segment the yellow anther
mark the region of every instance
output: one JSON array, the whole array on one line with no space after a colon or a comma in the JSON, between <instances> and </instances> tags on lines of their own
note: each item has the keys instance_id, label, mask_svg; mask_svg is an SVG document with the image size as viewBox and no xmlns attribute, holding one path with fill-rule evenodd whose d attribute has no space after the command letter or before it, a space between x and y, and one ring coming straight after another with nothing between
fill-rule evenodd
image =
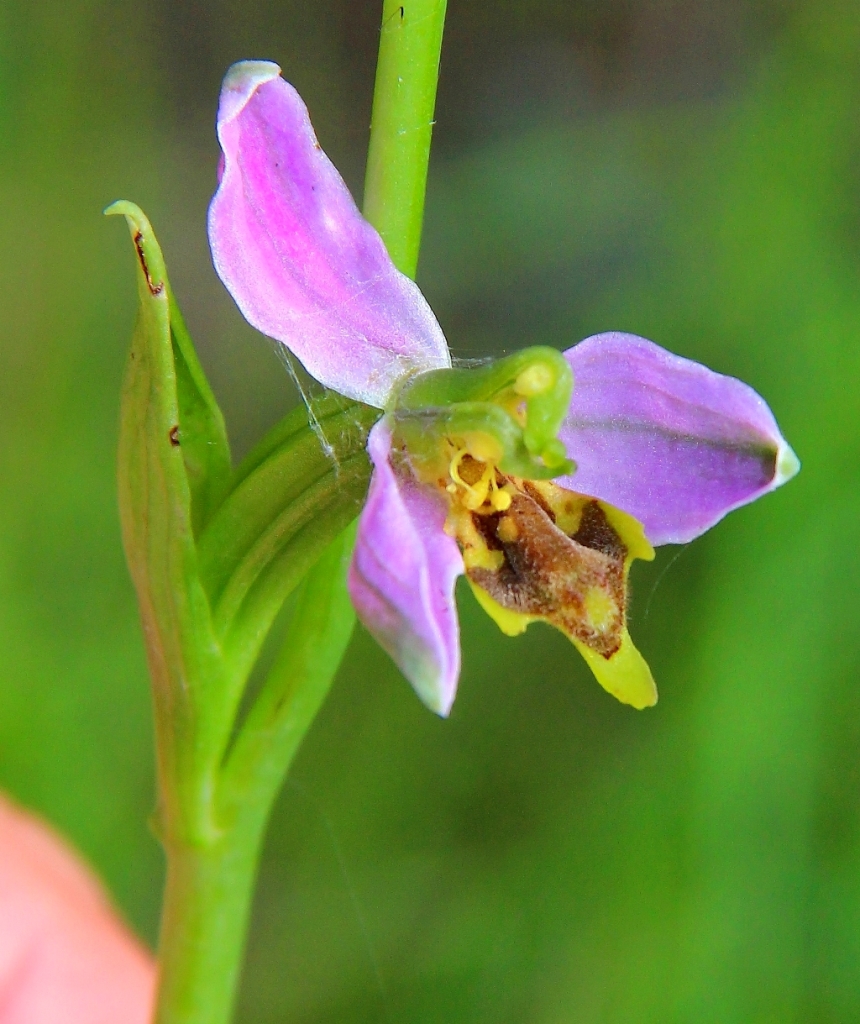
<instances>
[{"instance_id":1,"label":"yellow anther","mask_svg":"<svg viewBox=\"0 0 860 1024\"><path fill-rule=\"evenodd\" d=\"M449 468L449 473L453 481L461 486L466 487L468 486L462 479L459 474L459 468L466 453L464 449L458 449L455 453L451 460Z\"/></svg>"},{"instance_id":2,"label":"yellow anther","mask_svg":"<svg viewBox=\"0 0 860 1024\"><path fill-rule=\"evenodd\" d=\"M552 368L544 363L538 362L529 367L518 376L514 384L514 390L516 394L527 397L541 394L551 389L555 383L555 374Z\"/></svg>"},{"instance_id":3,"label":"yellow anther","mask_svg":"<svg viewBox=\"0 0 860 1024\"><path fill-rule=\"evenodd\" d=\"M496 478L496 474L494 470L490 480L490 487L489 500L492 507L495 511L502 512L506 511L510 506L512 502L512 497L508 492L499 488Z\"/></svg>"},{"instance_id":4,"label":"yellow anther","mask_svg":"<svg viewBox=\"0 0 860 1024\"><path fill-rule=\"evenodd\" d=\"M487 503L493 511L504 512L509 508L512 500L511 495L499 487L495 465L491 462L484 463L480 460L475 459L470 450L458 449L452 458L449 467L449 474L451 481L446 487L447 493L456 494L462 488L461 504L467 511L477 511ZM460 471L464 458L468 455L472 461L469 463L467 476L473 479L471 483L464 479ZM480 475L475 481L474 474L479 471Z\"/></svg>"},{"instance_id":5,"label":"yellow anther","mask_svg":"<svg viewBox=\"0 0 860 1024\"><path fill-rule=\"evenodd\" d=\"M459 469L464 457L468 454L465 450L460 449L453 458L450 465L449 473L454 483L463 488L465 493L462 500L464 507L473 512L482 506L487 498L490 476L488 471L490 467L485 468L481 476L474 484L470 484L463 480L460 474Z\"/></svg>"}]
</instances>

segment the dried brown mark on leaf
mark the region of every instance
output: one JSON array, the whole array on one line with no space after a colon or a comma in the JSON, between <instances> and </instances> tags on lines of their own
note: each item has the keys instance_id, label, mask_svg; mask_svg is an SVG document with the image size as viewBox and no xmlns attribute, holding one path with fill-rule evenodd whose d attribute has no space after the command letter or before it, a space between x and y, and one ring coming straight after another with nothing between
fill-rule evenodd
<instances>
[{"instance_id":1,"label":"dried brown mark on leaf","mask_svg":"<svg viewBox=\"0 0 860 1024\"><path fill-rule=\"evenodd\" d=\"M164 282L155 283L150 273L143 246L143 233L140 231L136 231L133 238L139 261L149 288L150 292L154 297L162 294L164 290Z\"/></svg>"}]
</instances>

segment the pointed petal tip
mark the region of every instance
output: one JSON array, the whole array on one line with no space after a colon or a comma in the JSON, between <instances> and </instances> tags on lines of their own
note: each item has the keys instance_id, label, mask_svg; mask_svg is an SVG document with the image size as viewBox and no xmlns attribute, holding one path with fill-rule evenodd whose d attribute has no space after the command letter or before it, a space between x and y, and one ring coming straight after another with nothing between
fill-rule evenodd
<instances>
[{"instance_id":1,"label":"pointed petal tip","mask_svg":"<svg viewBox=\"0 0 860 1024\"><path fill-rule=\"evenodd\" d=\"M443 719L449 717L457 692L459 677L459 656L453 665L442 662L425 648L412 651L413 656L402 657L406 653L402 650L399 667L416 694L427 709Z\"/></svg>"},{"instance_id":2,"label":"pointed petal tip","mask_svg":"<svg viewBox=\"0 0 860 1024\"><path fill-rule=\"evenodd\" d=\"M573 637L573 643L582 655L597 680L604 689L622 703L626 704L640 711L657 704L658 692L648 664L633 643L625 628L622 645L614 655L607 659Z\"/></svg>"},{"instance_id":3,"label":"pointed petal tip","mask_svg":"<svg viewBox=\"0 0 860 1024\"><path fill-rule=\"evenodd\" d=\"M437 673L430 676L422 674L407 674L405 669L401 668L417 695L426 708L442 719L448 719L453 705L456 689L446 685L441 685Z\"/></svg>"},{"instance_id":4,"label":"pointed petal tip","mask_svg":"<svg viewBox=\"0 0 860 1024\"><path fill-rule=\"evenodd\" d=\"M778 449L773 487L778 487L792 479L799 471L802 464L793 450L783 439Z\"/></svg>"},{"instance_id":5,"label":"pointed petal tip","mask_svg":"<svg viewBox=\"0 0 860 1024\"><path fill-rule=\"evenodd\" d=\"M262 60L245 60L233 64L228 70L223 80L218 115L219 122L223 123L233 119L240 113L256 90L260 86L271 80L279 77L282 69L274 62Z\"/></svg>"}]
</instances>

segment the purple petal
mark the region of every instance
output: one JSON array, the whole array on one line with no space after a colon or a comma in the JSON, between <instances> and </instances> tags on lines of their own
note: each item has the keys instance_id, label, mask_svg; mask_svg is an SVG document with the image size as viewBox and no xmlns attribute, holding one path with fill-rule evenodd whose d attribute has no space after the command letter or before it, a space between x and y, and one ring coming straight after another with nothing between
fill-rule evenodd
<instances>
[{"instance_id":1,"label":"purple petal","mask_svg":"<svg viewBox=\"0 0 860 1024\"><path fill-rule=\"evenodd\" d=\"M394 268L379 234L362 218L343 180L319 146L303 102L274 63L249 61L233 65L223 83L218 118L218 132L223 152L223 174L209 210L209 236L214 266L247 320L264 333L284 343L322 384L369 405L384 407L395 382L407 373L451 365L443 332L417 286Z\"/></svg>"},{"instance_id":2,"label":"purple petal","mask_svg":"<svg viewBox=\"0 0 860 1024\"><path fill-rule=\"evenodd\" d=\"M447 716L455 696L460 666L459 630L454 595L455 579L464 572L463 560L455 540L443 531L447 510L444 498L391 464L391 427L384 418L371 431L367 448L375 467L368 498L360 520L356 545L349 575L349 591L359 618L403 672L427 707L441 715Z\"/></svg>"},{"instance_id":3,"label":"purple petal","mask_svg":"<svg viewBox=\"0 0 860 1024\"><path fill-rule=\"evenodd\" d=\"M590 337L565 353L574 373L574 390L570 411L559 435L578 468L573 475L557 480L558 485L605 500L640 520L652 544L685 543L707 530L728 512L779 486L796 473L800 463L781 435L767 404L754 390L737 379L718 374L697 363L672 354L645 339L623 333L608 333Z\"/></svg>"}]
</instances>

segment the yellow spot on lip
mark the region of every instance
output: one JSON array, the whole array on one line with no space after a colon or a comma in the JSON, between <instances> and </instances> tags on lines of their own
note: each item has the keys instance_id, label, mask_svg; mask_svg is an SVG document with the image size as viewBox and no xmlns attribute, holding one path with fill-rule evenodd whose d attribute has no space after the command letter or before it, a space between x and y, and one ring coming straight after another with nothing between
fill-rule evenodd
<instances>
[{"instance_id":1,"label":"yellow spot on lip","mask_svg":"<svg viewBox=\"0 0 860 1024\"><path fill-rule=\"evenodd\" d=\"M498 571L504 564L504 555L501 551L485 549L473 549L464 552L464 563L467 570L477 568L488 569L494 572Z\"/></svg>"},{"instance_id":2,"label":"yellow spot on lip","mask_svg":"<svg viewBox=\"0 0 860 1024\"><path fill-rule=\"evenodd\" d=\"M584 596L583 602L585 613L593 628L599 632L602 632L613 625L618 615L618 608L606 591L593 586Z\"/></svg>"},{"instance_id":3,"label":"yellow spot on lip","mask_svg":"<svg viewBox=\"0 0 860 1024\"><path fill-rule=\"evenodd\" d=\"M504 543L512 543L516 541L519 535L519 530L514 519L510 517L505 517L500 520L497 529L497 537Z\"/></svg>"}]
</instances>

